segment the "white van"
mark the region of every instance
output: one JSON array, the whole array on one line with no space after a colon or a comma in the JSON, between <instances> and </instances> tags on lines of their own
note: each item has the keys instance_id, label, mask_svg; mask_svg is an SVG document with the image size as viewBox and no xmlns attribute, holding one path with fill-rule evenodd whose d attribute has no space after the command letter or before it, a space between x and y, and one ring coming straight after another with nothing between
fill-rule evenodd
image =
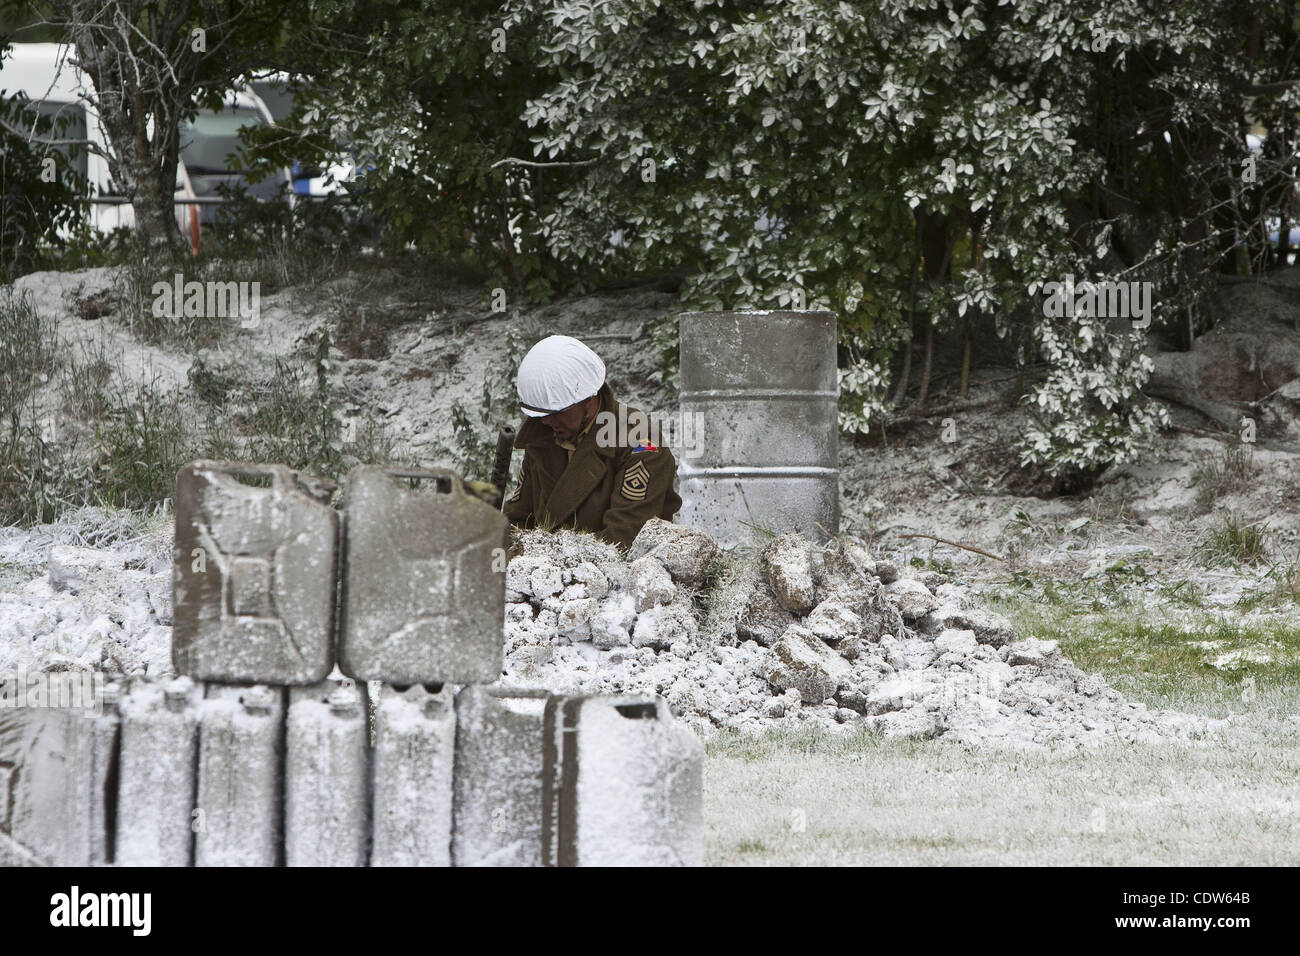
<instances>
[{"instance_id":1,"label":"white van","mask_svg":"<svg viewBox=\"0 0 1300 956\"><path fill-rule=\"evenodd\" d=\"M239 185L245 177L227 168L226 155L236 149L238 129L250 123L273 123L273 117L265 104L248 88L230 92L221 111L201 110L194 121L181 123L176 189L176 219L193 252L197 252L203 224L214 219L219 185ZM56 43L15 43L0 64L0 91L8 98L22 92L41 114L68 122L58 139L85 139L107 152L110 144L94 106L93 81L73 64L73 47ZM113 183L106 159L91 150L59 145L54 147L86 182L90 201L88 220L94 230L105 234L119 227L135 227L134 209ZM270 199L283 190L292 196L290 171L281 170L249 189L255 195Z\"/></svg>"}]
</instances>

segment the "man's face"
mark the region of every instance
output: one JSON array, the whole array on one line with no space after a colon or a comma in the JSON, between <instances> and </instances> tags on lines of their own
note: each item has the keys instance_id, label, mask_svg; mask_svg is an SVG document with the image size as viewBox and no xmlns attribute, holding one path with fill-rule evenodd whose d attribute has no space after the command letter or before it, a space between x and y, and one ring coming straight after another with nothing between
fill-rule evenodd
<instances>
[{"instance_id":1,"label":"man's face","mask_svg":"<svg viewBox=\"0 0 1300 956\"><path fill-rule=\"evenodd\" d=\"M596 400L594 396L555 413L541 418L542 423L553 430L556 437L563 441L572 441L586 424Z\"/></svg>"}]
</instances>

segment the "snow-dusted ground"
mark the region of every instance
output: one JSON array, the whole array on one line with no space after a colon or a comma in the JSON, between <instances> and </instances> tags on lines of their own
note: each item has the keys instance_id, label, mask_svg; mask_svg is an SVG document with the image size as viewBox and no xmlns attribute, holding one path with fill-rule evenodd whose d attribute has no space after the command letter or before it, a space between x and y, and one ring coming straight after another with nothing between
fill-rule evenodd
<instances>
[{"instance_id":1,"label":"snow-dusted ground","mask_svg":"<svg viewBox=\"0 0 1300 956\"><path fill-rule=\"evenodd\" d=\"M741 728L742 737L713 733L706 783L710 862L1291 863L1300 844L1294 694L1289 686L1264 690L1220 724L1225 700L1149 693L1126 680L1129 695L1194 717L1135 708L1094 675L1083 675L1048 650L1047 661L1012 664L1010 647L951 638L932 660L940 634L916 628L864 646L848 665L865 715L838 703L806 701L770 684L776 651L751 641L699 639L636 647L639 613L607 612L632 643L605 647L550 626L575 596L515 593L507 616L507 681L562 689L655 690L695 729ZM1005 592L1016 571L1066 583L1102 577L1117 560L1141 566L1146 574L1127 581L1157 607L1166 588L1185 581L1204 595L1203 607L1176 609L1192 623L1254 618L1232 607L1242 595L1268 585L1265 568L1209 568L1193 551L1224 514L1267 525L1275 561L1294 553L1300 528L1300 468L1288 450L1256 448L1254 480L1203 515L1194 508L1196 467L1223 454L1221 442L1170 432L1145 462L1113 470L1083 499L1049 499L1013 492L1011 458L1022 412L1003 403L955 413L957 442L940 442L937 421L891 432L884 444L841 441L843 523L908 575L912 557L951 565L951 582L926 588L949 604L976 604ZM85 508L44 527L0 530L0 670L92 667L119 674L170 675L170 512L147 518ZM489 314L481 290L448 288L422 320L390 328L385 355L339 361L331 373L350 414L371 413L426 464L440 464L438 449L452 445L451 402L477 409L485 376L499 366L509 331L526 344L554 331L581 335L603 356L618 397L648 411L672 410L667 395L652 377L658 361L649 344L650 323L678 309L672 296L647 291L589 296L502 315ZM204 361L254 378L274 373L276 360L307 355L313 331L344 316L367 291L347 278L264 297L261 327L241 330L233 322ZM68 292L94 293L113 281L108 269L27 276L16 284L55 320L71 355L82 345L104 349L125 376L190 393L185 379L193 358L177 349L143 345L111 318L83 322L71 313ZM993 370L972 375L971 402L1004 397ZM53 381L37 394L42 414L58 420L60 399ZM920 532L988 550L1002 562L909 534ZM934 733L965 746L939 746L902 739ZM1210 661L1226 669L1241 662L1206 646ZM885 733L861 738L853 729L872 727ZM1011 750L978 742L1020 744Z\"/></svg>"}]
</instances>

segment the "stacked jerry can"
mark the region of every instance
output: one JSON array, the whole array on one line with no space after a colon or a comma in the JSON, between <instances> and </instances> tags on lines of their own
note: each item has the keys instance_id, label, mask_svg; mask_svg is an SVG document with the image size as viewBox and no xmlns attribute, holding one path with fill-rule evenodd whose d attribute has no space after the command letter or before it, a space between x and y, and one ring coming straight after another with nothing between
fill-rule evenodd
<instances>
[{"instance_id":1,"label":"stacked jerry can","mask_svg":"<svg viewBox=\"0 0 1300 956\"><path fill-rule=\"evenodd\" d=\"M180 677L165 683L140 679L113 689L92 717L56 709L0 712L0 862L187 866L650 865L702 863L702 746L654 697L552 697L546 691L501 687L507 522L500 512L467 493L453 471L360 466L348 476L340 512L329 505L331 486L283 467L197 461L180 470L176 493L173 660Z\"/></svg>"}]
</instances>

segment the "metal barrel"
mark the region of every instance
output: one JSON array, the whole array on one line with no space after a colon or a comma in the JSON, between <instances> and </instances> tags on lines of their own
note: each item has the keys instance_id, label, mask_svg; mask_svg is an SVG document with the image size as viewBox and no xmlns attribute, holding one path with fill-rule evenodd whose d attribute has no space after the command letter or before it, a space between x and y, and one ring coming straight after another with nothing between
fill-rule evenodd
<instances>
[{"instance_id":1,"label":"metal barrel","mask_svg":"<svg viewBox=\"0 0 1300 956\"><path fill-rule=\"evenodd\" d=\"M710 532L724 546L755 542L755 531L798 531L816 540L839 529L837 323L835 314L827 311L725 311L680 314L681 410L678 477L683 505L678 520Z\"/></svg>"}]
</instances>

